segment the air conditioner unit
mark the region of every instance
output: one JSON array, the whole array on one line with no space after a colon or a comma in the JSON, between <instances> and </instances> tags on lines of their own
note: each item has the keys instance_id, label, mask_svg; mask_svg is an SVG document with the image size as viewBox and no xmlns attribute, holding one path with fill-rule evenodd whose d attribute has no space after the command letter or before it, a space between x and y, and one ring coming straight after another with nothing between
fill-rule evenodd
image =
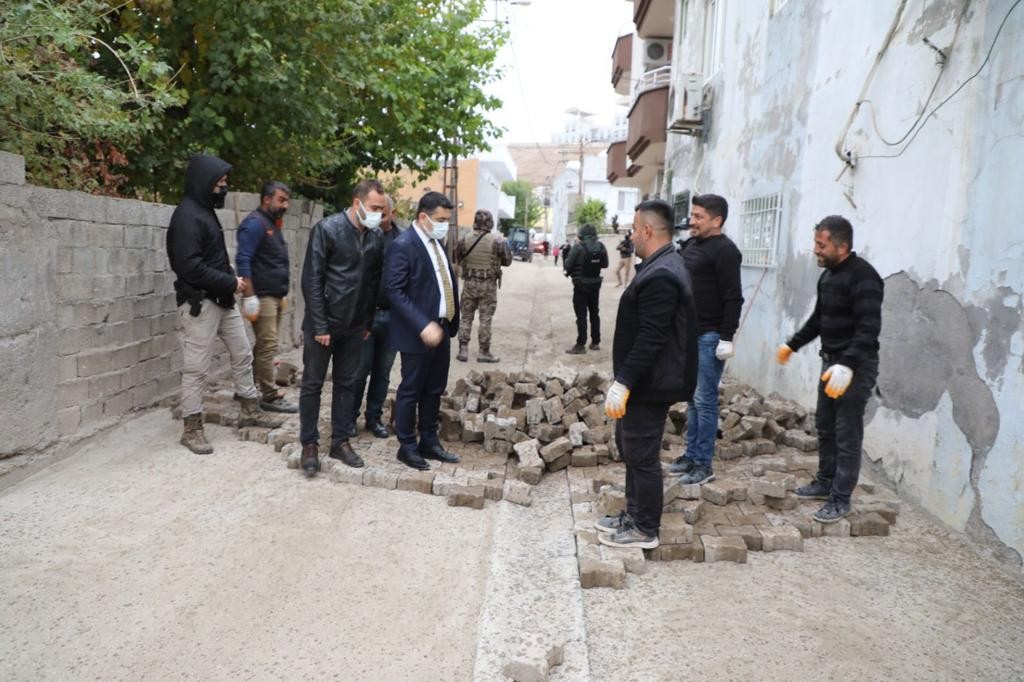
<instances>
[{"instance_id":1,"label":"air conditioner unit","mask_svg":"<svg viewBox=\"0 0 1024 682\"><path fill-rule=\"evenodd\" d=\"M692 133L700 129L703 123L703 107L704 103L703 82L703 75L696 73L684 74L678 87L675 92L675 99L673 115L669 130L677 132Z\"/></svg>"},{"instance_id":2,"label":"air conditioner unit","mask_svg":"<svg viewBox=\"0 0 1024 682\"><path fill-rule=\"evenodd\" d=\"M664 66L668 66L671 62L671 39L650 39L643 42L643 68L645 72Z\"/></svg>"}]
</instances>

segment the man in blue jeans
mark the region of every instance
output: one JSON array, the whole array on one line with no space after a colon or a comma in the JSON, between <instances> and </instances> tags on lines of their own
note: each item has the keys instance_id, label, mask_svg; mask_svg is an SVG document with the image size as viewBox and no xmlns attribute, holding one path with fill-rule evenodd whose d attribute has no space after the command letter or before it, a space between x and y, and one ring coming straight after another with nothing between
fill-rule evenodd
<instances>
[{"instance_id":1,"label":"man in blue jeans","mask_svg":"<svg viewBox=\"0 0 1024 682\"><path fill-rule=\"evenodd\" d=\"M354 409L349 436L354 437L356 420L365 392L365 426L376 438L386 438L391 434L388 428L381 420L384 402L388 393L390 374L398 352L389 347L390 305L384 292L382 283L378 296L370 336L363 340L360 365L355 378ZM383 237L385 254L387 249L403 231L394 223L395 215L393 198L389 194L386 208L379 227Z\"/></svg>"},{"instance_id":2,"label":"man in blue jeans","mask_svg":"<svg viewBox=\"0 0 1024 682\"><path fill-rule=\"evenodd\" d=\"M681 482L685 484L702 484L714 479L712 464L719 419L718 388L726 360L734 355L733 338L738 327L743 301L740 272L742 257L734 242L721 232L728 215L728 204L723 197L711 193L693 196L690 221L692 239L686 243L682 256L691 279L697 309L698 339L698 364L697 387L692 401L688 403L686 451L669 466L670 473L682 475Z\"/></svg>"}]
</instances>

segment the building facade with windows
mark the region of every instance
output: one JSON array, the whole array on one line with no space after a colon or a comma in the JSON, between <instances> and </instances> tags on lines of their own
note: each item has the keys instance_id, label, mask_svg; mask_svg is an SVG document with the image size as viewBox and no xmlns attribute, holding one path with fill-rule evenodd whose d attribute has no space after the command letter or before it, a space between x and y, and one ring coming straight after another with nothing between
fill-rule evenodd
<instances>
[{"instance_id":1,"label":"building facade with windows","mask_svg":"<svg viewBox=\"0 0 1024 682\"><path fill-rule=\"evenodd\" d=\"M821 365L810 347L783 368L774 363L773 350L811 314L819 271L812 254L812 226L827 214L843 214L855 225L855 250L872 262L886 281L880 380L867 417L865 453L902 491L947 524L970 535L1001 558L1019 567L1024 553L1024 424L1020 396L1024 394L1024 192L1024 4L1009 0L911 0L889 3L794 0L633 0L636 33L618 38L613 55L612 83L620 95L623 81L633 84L628 139L609 148L608 178L616 185L631 185L675 203L679 223L693 193L715 192L729 199L731 212L725 231L742 247L746 305L729 373L766 394L777 390L813 408ZM668 36L672 47L666 88L637 62L637 43Z\"/></svg>"}]
</instances>

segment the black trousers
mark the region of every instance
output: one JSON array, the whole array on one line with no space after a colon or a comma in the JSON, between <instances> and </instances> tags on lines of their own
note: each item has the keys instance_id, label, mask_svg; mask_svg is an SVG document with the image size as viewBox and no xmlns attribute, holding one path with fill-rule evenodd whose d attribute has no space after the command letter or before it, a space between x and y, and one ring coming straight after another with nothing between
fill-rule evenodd
<instances>
[{"instance_id":1,"label":"black trousers","mask_svg":"<svg viewBox=\"0 0 1024 682\"><path fill-rule=\"evenodd\" d=\"M438 432L441 397L446 388L450 363L450 329L446 320L442 325L445 334L443 341L436 347L424 353L401 353L401 382L397 389L394 410L395 431L401 447L417 448L417 431L420 444L439 444Z\"/></svg>"},{"instance_id":2,"label":"black trousers","mask_svg":"<svg viewBox=\"0 0 1024 682\"><path fill-rule=\"evenodd\" d=\"M576 316L577 334L576 345L585 345L587 338L587 317L589 313L591 338L593 343L600 343L601 338L599 312L599 297L601 281L592 283L574 282L573 297L573 308Z\"/></svg>"},{"instance_id":3,"label":"black trousers","mask_svg":"<svg viewBox=\"0 0 1024 682\"><path fill-rule=\"evenodd\" d=\"M626 415L616 422L615 431L616 444L626 468L626 489L627 511L640 531L649 535L658 535L663 507L663 478L660 456L661 445L669 403L627 403Z\"/></svg>"},{"instance_id":4,"label":"black trousers","mask_svg":"<svg viewBox=\"0 0 1024 682\"><path fill-rule=\"evenodd\" d=\"M300 440L303 445L319 443L319 431L318 427L322 388L327 374L328 364L332 364L332 399L331 416L332 444L347 441L349 429L354 425L353 407L355 377L360 364L363 328L359 327L341 335L331 334L330 344L326 347L315 341L311 333L304 331L303 372L300 390L299 412L300 420Z\"/></svg>"},{"instance_id":5,"label":"black trousers","mask_svg":"<svg viewBox=\"0 0 1024 682\"><path fill-rule=\"evenodd\" d=\"M851 384L845 393L836 400L824 394L825 382L819 380L816 419L816 427L819 443L819 468L816 478L822 485L831 486L831 497L848 503L858 481L861 463L865 408L876 383L878 372L878 357L865 360L855 371ZM822 365L822 373L835 362L825 359Z\"/></svg>"}]
</instances>

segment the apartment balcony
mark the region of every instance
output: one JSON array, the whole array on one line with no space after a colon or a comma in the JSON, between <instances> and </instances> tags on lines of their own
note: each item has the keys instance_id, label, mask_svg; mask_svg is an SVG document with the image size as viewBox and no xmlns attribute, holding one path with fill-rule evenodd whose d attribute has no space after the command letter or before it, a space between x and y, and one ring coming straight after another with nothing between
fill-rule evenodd
<instances>
[{"instance_id":1,"label":"apartment balcony","mask_svg":"<svg viewBox=\"0 0 1024 682\"><path fill-rule=\"evenodd\" d=\"M639 37L644 39L655 38L667 38L673 36L674 20L674 0L633 0L634 8L634 22L636 26L636 32Z\"/></svg>"},{"instance_id":2,"label":"apartment balcony","mask_svg":"<svg viewBox=\"0 0 1024 682\"><path fill-rule=\"evenodd\" d=\"M626 144L626 153L630 160L627 166L627 173L631 176L636 175L630 169L640 167L659 168L663 166L667 130L669 85L659 85L638 92L628 115L628 134Z\"/></svg>"},{"instance_id":3,"label":"apartment balcony","mask_svg":"<svg viewBox=\"0 0 1024 682\"><path fill-rule=\"evenodd\" d=\"M612 70L611 83L616 93L627 96L630 92L630 79L632 63L632 56L633 34L629 34L618 37L612 55Z\"/></svg>"},{"instance_id":4,"label":"apartment balcony","mask_svg":"<svg viewBox=\"0 0 1024 682\"><path fill-rule=\"evenodd\" d=\"M609 183L616 187L639 187L638 183L629 173L629 168L630 162L626 153L627 142L623 140L610 144L607 151L607 173L606 177Z\"/></svg>"}]
</instances>

